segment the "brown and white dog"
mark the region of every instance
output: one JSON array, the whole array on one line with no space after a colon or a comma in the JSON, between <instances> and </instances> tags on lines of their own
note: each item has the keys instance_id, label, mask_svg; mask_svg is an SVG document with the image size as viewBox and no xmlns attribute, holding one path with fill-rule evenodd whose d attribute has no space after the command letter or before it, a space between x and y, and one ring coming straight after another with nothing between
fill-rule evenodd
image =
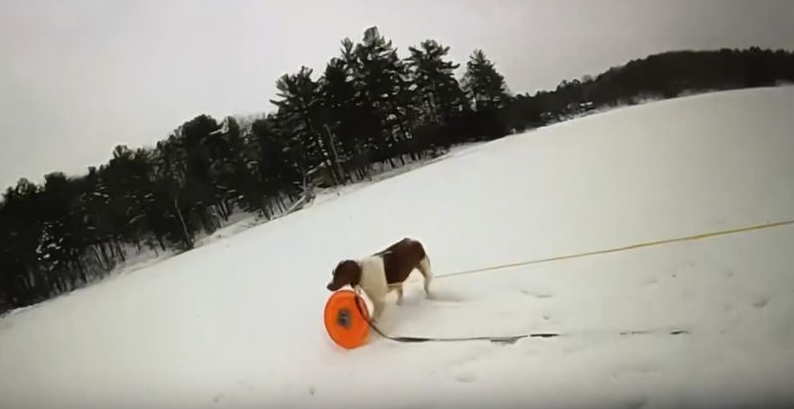
<instances>
[{"instance_id":1,"label":"brown and white dog","mask_svg":"<svg viewBox=\"0 0 794 409\"><path fill-rule=\"evenodd\" d=\"M331 282L326 286L328 290L335 291L346 285L363 290L373 304L373 321L377 321L381 317L385 303L385 298L391 291L396 290L398 295L397 304L401 305L403 298L403 284L414 269L418 269L424 277L424 289L427 297L430 297L430 284L433 277L428 256L422 244L417 240L406 238L371 256L356 260L343 260L336 266L332 273L333 277Z\"/></svg>"}]
</instances>

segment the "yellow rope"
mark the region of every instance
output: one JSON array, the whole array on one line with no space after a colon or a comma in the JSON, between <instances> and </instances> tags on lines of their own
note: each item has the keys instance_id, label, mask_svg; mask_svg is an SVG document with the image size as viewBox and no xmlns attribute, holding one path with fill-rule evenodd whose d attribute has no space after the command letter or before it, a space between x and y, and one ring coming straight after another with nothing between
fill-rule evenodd
<instances>
[{"instance_id":1,"label":"yellow rope","mask_svg":"<svg viewBox=\"0 0 794 409\"><path fill-rule=\"evenodd\" d=\"M657 246L677 242L699 240L713 237L771 228L794 224L794 219L785 221L756 225L752 226L712 232L677 238L660 240L635 244L616 248L586 252L574 254L538 259L506 264L461 271L440 275L435 278L464 275L489 271L529 265L590 256L627 251L645 247Z\"/></svg>"}]
</instances>

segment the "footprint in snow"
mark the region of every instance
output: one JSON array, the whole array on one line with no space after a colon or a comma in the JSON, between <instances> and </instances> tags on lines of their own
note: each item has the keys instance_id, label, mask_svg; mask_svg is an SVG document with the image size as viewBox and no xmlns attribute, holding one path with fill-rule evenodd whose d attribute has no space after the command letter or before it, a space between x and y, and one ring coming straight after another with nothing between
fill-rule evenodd
<instances>
[{"instance_id":1,"label":"footprint in snow","mask_svg":"<svg viewBox=\"0 0 794 409\"><path fill-rule=\"evenodd\" d=\"M475 382L476 378L473 374L469 373L463 373L455 376L454 378L457 382L466 383L470 383Z\"/></svg>"},{"instance_id":2,"label":"footprint in snow","mask_svg":"<svg viewBox=\"0 0 794 409\"><path fill-rule=\"evenodd\" d=\"M628 409L639 409L647 405L648 401L648 400L643 398L639 398L634 400L627 402L625 408Z\"/></svg>"},{"instance_id":3,"label":"footprint in snow","mask_svg":"<svg viewBox=\"0 0 794 409\"><path fill-rule=\"evenodd\" d=\"M767 305L771 298L767 296L758 296L760 297L756 297L752 303L753 306L760 309L765 307Z\"/></svg>"}]
</instances>

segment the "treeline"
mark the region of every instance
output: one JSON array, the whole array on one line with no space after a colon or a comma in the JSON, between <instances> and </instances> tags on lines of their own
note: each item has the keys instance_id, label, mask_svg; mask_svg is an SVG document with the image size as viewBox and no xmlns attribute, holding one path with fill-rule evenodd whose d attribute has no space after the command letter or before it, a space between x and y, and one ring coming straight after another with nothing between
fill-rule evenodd
<instances>
[{"instance_id":1,"label":"treeline","mask_svg":"<svg viewBox=\"0 0 794 409\"><path fill-rule=\"evenodd\" d=\"M132 149L119 145L108 163L89 169L86 175L71 178L61 173L47 174L41 186L24 179L5 191L0 209L0 311L39 302L107 275L120 262L141 251L167 252L192 249L198 236L216 231L236 212L255 213L268 220L310 203L314 187L342 185L371 177L379 166L396 166L438 156L455 144L496 139L515 131L541 126L596 107L632 103L638 98L675 96L685 92L767 85L793 80L792 53L761 50L669 53L652 56L608 71L596 77L564 82L553 92L510 96L504 78L480 49L472 53L459 80L454 73L460 66L447 58L448 48L430 39L408 49L406 57L399 57L396 48L373 27L366 30L360 42L343 39L339 56L330 60L318 76L307 66L276 80L275 111L248 123L229 116L219 121L205 114L184 123L154 147Z\"/></svg>"},{"instance_id":2,"label":"treeline","mask_svg":"<svg viewBox=\"0 0 794 409\"><path fill-rule=\"evenodd\" d=\"M492 116L509 100L504 79L481 51L474 52L461 81L454 76L458 65L447 59L448 48L430 39L410 49L407 58L399 58L395 47L373 27L367 30L359 43L344 39L339 56L329 61L319 77L306 67L277 79L276 111L245 125L231 116L219 121L205 114L188 121L152 148L115 147L112 160L76 178L59 173L47 174L41 187L24 179L4 192L0 211L0 310L25 306L84 285L109 273L119 262L140 251L184 251L192 248L198 235L214 232L235 212L253 212L268 220L311 201L313 186L346 184L370 177L379 163L395 166L438 155L455 142L498 137L483 119ZM457 130L445 137L429 135L422 126L446 124Z\"/></svg>"},{"instance_id":3,"label":"treeline","mask_svg":"<svg viewBox=\"0 0 794 409\"><path fill-rule=\"evenodd\" d=\"M540 91L533 95L516 95L514 99L501 113L500 120L506 129L515 130L527 129L566 119L600 108L631 105L651 99L666 99L699 92L771 86L794 82L794 53L786 50L764 50L756 47L743 50L725 49L713 51L676 51L652 55L643 59L633 60L622 66L614 67L594 77L588 76L570 81L562 81L554 91Z\"/></svg>"}]
</instances>

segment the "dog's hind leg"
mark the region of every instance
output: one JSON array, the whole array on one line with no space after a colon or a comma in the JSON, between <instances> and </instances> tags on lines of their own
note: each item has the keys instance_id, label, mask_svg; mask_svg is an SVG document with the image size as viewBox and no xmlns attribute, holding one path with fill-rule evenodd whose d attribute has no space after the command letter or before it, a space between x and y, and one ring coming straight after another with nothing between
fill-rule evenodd
<instances>
[{"instance_id":1,"label":"dog's hind leg","mask_svg":"<svg viewBox=\"0 0 794 409\"><path fill-rule=\"evenodd\" d=\"M397 299L396 304L398 305L402 305L403 301L403 297L404 293L402 284L395 288L397 292Z\"/></svg>"},{"instance_id":2,"label":"dog's hind leg","mask_svg":"<svg viewBox=\"0 0 794 409\"><path fill-rule=\"evenodd\" d=\"M431 298L430 288L430 284L433 279L433 275L430 264L429 258L426 256L421 259L419 263L418 268L424 277L424 289L426 293L427 298Z\"/></svg>"}]
</instances>

